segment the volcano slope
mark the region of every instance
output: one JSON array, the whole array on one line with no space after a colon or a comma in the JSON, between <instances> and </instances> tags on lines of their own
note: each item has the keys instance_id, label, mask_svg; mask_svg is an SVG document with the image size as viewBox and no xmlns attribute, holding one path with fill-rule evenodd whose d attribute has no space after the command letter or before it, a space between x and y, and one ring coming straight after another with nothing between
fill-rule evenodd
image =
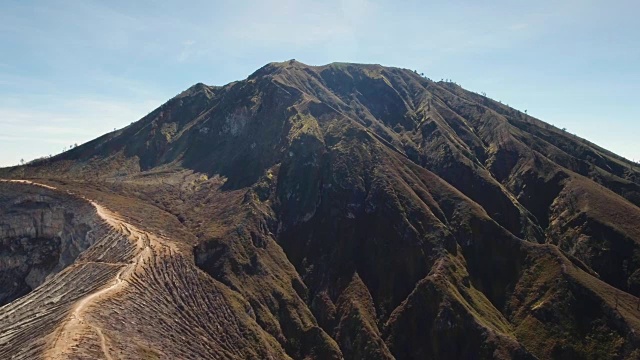
<instances>
[{"instance_id":1,"label":"volcano slope","mask_svg":"<svg viewBox=\"0 0 640 360\"><path fill-rule=\"evenodd\" d=\"M585 140L452 83L434 82L406 69L339 63L315 67L292 61L268 64L244 80L219 87L197 84L133 124L54 157L23 166L0 170L0 178L32 182L0 182L1 263L0 356L17 358L358 359L636 359L640 357L640 176L634 164Z\"/></svg>"}]
</instances>

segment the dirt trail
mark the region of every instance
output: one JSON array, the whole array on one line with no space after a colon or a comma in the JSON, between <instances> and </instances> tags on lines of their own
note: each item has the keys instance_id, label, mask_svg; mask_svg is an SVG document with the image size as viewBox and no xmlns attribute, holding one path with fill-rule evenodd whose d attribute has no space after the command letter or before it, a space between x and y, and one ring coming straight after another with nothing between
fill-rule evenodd
<instances>
[{"instance_id":1,"label":"dirt trail","mask_svg":"<svg viewBox=\"0 0 640 360\"><path fill-rule=\"evenodd\" d=\"M45 356L48 359L63 359L68 357L73 349L77 347L87 332L95 332L100 341L102 350L106 359L111 360L107 344L107 340L101 328L95 324L91 324L86 320L85 316L91 306L106 298L114 295L127 285L127 278L133 274L141 267L150 264L156 253L166 251L170 253L178 251L174 243L168 242L125 221L115 213L95 202L82 196L66 191L70 195L81 197L89 202L95 207L97 214L101 218L115 230L134 242L137 248L136 254L127 265L119 263L122 267L108 285L78 300L73 307L67 320L59 326ZM58 191L55 187L27 180L6 180L0 179L0 182L12 182L32 185Z\"/></svg>"},{"instance_id":2,"label":"dirt trail","mask_svg":"<svg viewBox=\"0 0 640 360\"><path fill-rule=\"evenodd\" d=\"M104 354L107 360L112 360L114 359L110 356L106 342L106 339L103 334L101 329L99 327L93 326L92 326L94 330L98 335L100 339L101 343L101 347Z\"/></svg>"}]
</instances>

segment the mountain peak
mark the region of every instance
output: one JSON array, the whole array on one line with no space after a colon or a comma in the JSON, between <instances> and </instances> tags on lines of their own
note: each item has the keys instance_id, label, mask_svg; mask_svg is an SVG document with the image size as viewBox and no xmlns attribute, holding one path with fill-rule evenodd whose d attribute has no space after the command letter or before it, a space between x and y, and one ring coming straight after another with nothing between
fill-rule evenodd
<instances>
[{"instance_id":1,"label":"mountain peak","mask_svg":"<svg viewBox=\"0 0 640 360\"><path fill-rule=\"evenodd\" d=\"M294 67L298 68L309 67L309 65L304 64L295 60L294 58L290 60L281 62L271 62L263 66L249 76L248 78L251 79L261 76L273 75L285 69Z\"/></svg>"},{"instance_id":2,"label":"mountain peak","mask_svg":"<svg viewBox=\"0 0 640 360\"><path fill-rule=\"evenodd\" d=\"M324 65L309 65L291 58L291 60L280 62L272 62L265 65L249 76L249 79L254 78L258 76L273 75L289 70L309 70L313 72L321 72L324 70L329 70L345 72L354 71L381 71L385 69L389 70L404 71L410 72L409 70L384 66L377 64L349 63L350 62L335 62Z\"/></svg>"}]
</instances>

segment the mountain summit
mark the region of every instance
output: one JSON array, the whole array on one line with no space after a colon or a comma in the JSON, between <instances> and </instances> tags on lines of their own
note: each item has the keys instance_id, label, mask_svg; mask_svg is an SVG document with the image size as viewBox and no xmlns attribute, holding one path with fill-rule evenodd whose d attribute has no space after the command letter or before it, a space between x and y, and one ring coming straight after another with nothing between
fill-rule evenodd
<instances>
[{"instance_id":1,"label":"mountain summit","mask_svg":"<svg viewBox=\"0 0 640 360\"><path fill-rule=\"evenodd\" d=\"M0 172L0 240L0 358L44 358L379 359L548 359L640 359L640 172L637 165L572 134L450 82L435 82L407 69L343 63L312 67L294 60L266 65L245 79L221 87L195 84L135 123L56 156Z\"/></svg>"}]
</instances>

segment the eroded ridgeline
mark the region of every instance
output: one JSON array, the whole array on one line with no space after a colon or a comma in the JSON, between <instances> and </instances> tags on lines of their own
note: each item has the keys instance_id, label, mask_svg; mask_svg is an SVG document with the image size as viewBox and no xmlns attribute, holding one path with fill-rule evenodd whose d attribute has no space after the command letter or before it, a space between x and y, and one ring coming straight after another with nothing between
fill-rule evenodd
<instances>
[{"instance_id":1,"label":"eroded ridgeline","mask_svg":"<svg viewBox=\"0 0 640 360\"><path fill-rule=\"evenodd\" d=\"M114 359L122 355L155 358L287 358L280 345L256 324L249 304L223 285L215 281L195 266L189 246L142 229L128 221L126 217L99 203L68 191L58 190L46 185L22 181L0 182L0 194L10 193L39 202L40 208L55 207L53 202L56 198L68 208L72 204L86 204L77 210L91 219L78 255L73 262L56 273L51 273L38 288L0 308L0 324L7 324L0 331L0 358L31 359L103 358ZM9 209L13 200L6 198Z\"/></svg>"}]
</instances>

